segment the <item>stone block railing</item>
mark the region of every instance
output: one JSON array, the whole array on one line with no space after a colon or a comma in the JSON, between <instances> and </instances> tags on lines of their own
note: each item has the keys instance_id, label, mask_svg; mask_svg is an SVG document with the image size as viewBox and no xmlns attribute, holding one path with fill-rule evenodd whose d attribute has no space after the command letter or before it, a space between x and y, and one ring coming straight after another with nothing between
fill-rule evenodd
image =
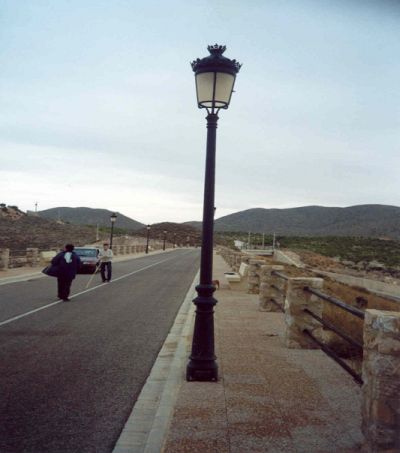
<instances>
[{"instance_id":1,"label":"stone block railing","mask_svg":"<svg viewBox=\"0 0 400 453\"><path fill-rule=\"evenodd\" d=\"M9 248L0 248L0 271L11 268L27 266L31 267L48 264L52 257L56 253L55 249L46 251L41 251L37 248L33 247L18 251L11 254ZM133 254L145 252L146 246L144 245L121 245L115 244L113 247L113 252L115 256ZM162 244L154 244L153 249L162 249Z\"/></svg>"},{"instance_id":2,"label":"stone block railing","mask_svg":"<svg viewBox=\"0 0 400 453\"><path fill-rule=\"evenodd\" d=\"M260 259L250 259L248 265L249 263L248 278L248 294L259 294L260 284L261 269L264 264L265 266L265 261Z\"/></svg>"},{"instance_id":3,"label":"stone block railing","mask_svg":"<svg viewBox=\"0 0 400 453\"><path fill-rule=\"evenodd\" d=\"M271 312L284 311L284 307L286 295L286 280L278 277L274 272L281 272L285 269L283 265L262 265L260 269L259 307L260 311L267 311Z\"/></svg>"},{"instance_id":4,"label":"stone block railing","mask_svg":"<svg viewBox=\"0 0 400 453\"><path fill-rule=\"evenodd\" d=\"M347 309L364 320L362 376L358 376L356 372L348 370L358 383L362 384L362 428L365 438L365 449L368 453L393 452L400 452L400 312L368 309L364 312L351 307ZM288 348L303 349L312 349L323 346L322 335L322 324L307 312L311 312L317 317L323 320L323 304L328 302L322 299L323 278L282 278L281 267L265 265L261 269L261 277L259 305L261 311L273 311L277 305L284 309L285 317L285 327L284 342ZM277 278L281 280L281 288L277 283ZM271 303L271 300L278 301L278 304ZM334 358L340 365L340 358ZM346 363L341 364L346 370ZM281 274L280 278L275 274ZM284 305L281 305L284 298Z\"/></svg>"},{"instance_id":5,"label":"stone block railing","mask_svg":"<svg viewBox=\"0 0 400 453\"><path fill-rule=\"evenodd\" d=\"M8 269L9 265L9 261L10 251L8 248L1 248L0 251L0 270L3 270Z\"/></svg>"},{"instance_id":6,"label":"stone block railing","mask_svg":"<svg viewBox=\"0 0 400 453\"><path fill-rule=\"evenodd\" d=\"M284 308L285 316L285 343L288 348L301 349L314 349L317 347L308 336L303 333L307 331L317 337L321 337L322 329L322 325L315 319L308 315L305 311L307 308L322 319L323 302L320 298L308 292L304 292L304 287L318 289L322 289L323 285L323 279L319 278L288 278L286 296Z\"/></svg>"},{"instance_id":7,"label":"stone block railing","mask_svg":"<svg viewBox=\"0 0 400 453\"><path fill-rule=\"evenodd\" d=\"M372 453L383 452L400 452L400 313L397 312L367 309L364 322L364 349L363 356L362 419L362 428L366 441L367 451Z\"/></svg>"},{"instance_id":8,"label":"stone block railing","mask_svg":"<svg viewBox=\"0 0 400 453\"><path fill-rule=\"evenodd\" d=\"M219 246L215 252L220 255L231 268L233 272L238 272L240 268L241 263L249 264L250 260L252 259L250 255L244 254L242 252L236 251L226 247Z\"/></svg>"}]
</instances>

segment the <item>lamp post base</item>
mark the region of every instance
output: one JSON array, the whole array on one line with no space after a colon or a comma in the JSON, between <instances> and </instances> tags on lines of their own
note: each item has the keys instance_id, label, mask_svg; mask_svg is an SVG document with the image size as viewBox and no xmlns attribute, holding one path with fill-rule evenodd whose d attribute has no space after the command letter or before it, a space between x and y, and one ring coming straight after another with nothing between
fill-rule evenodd
<instances>
[{"instance_id":1,"label":"lamp post base","mask_svg":"<svg viewBox=\"0 0 400 453\"><path fill-rule=\"evenodd\" d=\"M200 368L198 363L194 364L190 361L187 366L186 373L186 381L218 381L218 366L215 361L210 362L204 364L204 369Z\"/></svg>"},{"instance_id":2,"label":"lamp post base","mask_svg":"<svg viewBox=\"0 0 400 453\"><path fill-rule=\"evenodd\" d=\"M196 306L196 314L193 337L192 350L186 372L186 377L187 381L218 381L218 366L216 362L216 357L214 353L214 322L213 317L214 311L214 307L217 302L213 297L213 293L215 289L214 285L200 284L195 288L199 295L193 301Z\"/></svg>"}]
</instances>

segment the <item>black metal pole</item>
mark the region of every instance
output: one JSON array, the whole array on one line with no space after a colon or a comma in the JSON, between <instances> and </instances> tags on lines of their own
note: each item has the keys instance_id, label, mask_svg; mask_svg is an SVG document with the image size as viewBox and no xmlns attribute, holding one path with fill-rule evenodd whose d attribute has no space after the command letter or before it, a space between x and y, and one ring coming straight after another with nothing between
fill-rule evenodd
<instances>
[{"instance_id":1,"label":"black metal pole","mask_svg":"<svg viewBox=\"0 0 400 453\"><path fill-rule=\"evenodd\" d=\"M163 240L163 251L165 251L166 241L166 233L164 233Z\"/></svg>"},{"instance_id":2,"label":"black metal pole","mask_svg":"<svg viewBox=\"0 0 400 453\"><path fill-rule=\"evenodd\" d=\"M145 253L148 254L149 248L149 234L150 230L148 228L147 231L147 236L146 249Z\"/></svg>"},{"instance_id":3,"label":"black metal pole","mask_svg":"<svg viewBox=\"0 0 400 453\"><path fill-rule=\"evenodd\" d=\"M191 354L187 369L186 377L188 381L216 381L218 377L218 367L214 350L214 305L218 302L213 296L215 288L212 284L213 252L214 203L215 183L216 130L218 118L217 114L212 113L207 116L207 142L203 213L201 258L200 273L200 283L196 288L198 295L193 301L196 306L196 314Z\"/></svg>"},{"instance_id":4,"label":"black metal pole","mask_svg":"<svg viewBox=\"0 0 400 453\"><path fill-rule=\"evenodd\" d=\"M113 234L114 222L111 222L111 226L110 241L110 249L112 249L113 238Z\"/></svg>"}]
</instances>

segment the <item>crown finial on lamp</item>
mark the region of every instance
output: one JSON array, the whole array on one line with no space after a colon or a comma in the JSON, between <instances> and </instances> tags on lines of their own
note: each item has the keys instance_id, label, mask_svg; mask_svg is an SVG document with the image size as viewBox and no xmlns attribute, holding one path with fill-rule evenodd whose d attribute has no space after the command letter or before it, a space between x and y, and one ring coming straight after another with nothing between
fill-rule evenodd
<instances>
[{"instance_id":1,"label":"crown finial on lamp","mask_svg":"<svg viewBox=\"0 0 400 453\"><path fill-rule=\"evenodd\" d=\"M226 48L226 46L222 45L214 44L216 45L209 45L207 48L211 55L219 56L221 55L225 52Z\"/></svg>"}]
</instances>

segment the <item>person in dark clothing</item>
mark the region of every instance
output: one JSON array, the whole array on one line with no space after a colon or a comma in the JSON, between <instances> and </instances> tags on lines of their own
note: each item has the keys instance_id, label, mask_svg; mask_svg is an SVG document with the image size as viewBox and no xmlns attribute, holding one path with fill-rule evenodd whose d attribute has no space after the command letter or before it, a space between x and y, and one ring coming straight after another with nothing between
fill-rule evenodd
<instances>
[{"instance_id":1,"label":"person in dark clothing","mask_svg":"<svg viewBox=\"0 0 400 453\"><path fill-rule=\"evenodd\" d=\"M79 267L80 261L79 257L73 251L75 246L71 244L66 244L65 250L56 255L52 260L51 264L57 267L58 297L64 301L70 301L69 297L72 281L75 277Z\"/></svg>"}]
</instances>

